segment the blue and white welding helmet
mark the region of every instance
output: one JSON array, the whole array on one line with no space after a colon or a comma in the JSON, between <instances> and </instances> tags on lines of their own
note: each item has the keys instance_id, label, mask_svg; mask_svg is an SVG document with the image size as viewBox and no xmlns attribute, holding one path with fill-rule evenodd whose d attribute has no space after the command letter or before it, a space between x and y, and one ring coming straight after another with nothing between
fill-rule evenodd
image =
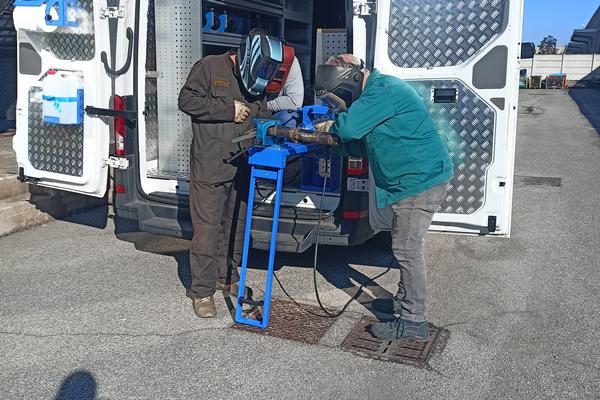
<instances>
[{"instance_id":1,"label":"blue and white welding helmet","mask_svg":"<svg viewBox=\"0 0 600 400\"><path fill-rule=\"evenodd\" d=\"M263 35L248 35L240 44L238 54L238 61L240 76L242 82L246 90L251 94L257 96L263 93L270 82L275 76L281 63L283 62L283 43L279 40L269 36Z\"/></svg>"}]
</instances>

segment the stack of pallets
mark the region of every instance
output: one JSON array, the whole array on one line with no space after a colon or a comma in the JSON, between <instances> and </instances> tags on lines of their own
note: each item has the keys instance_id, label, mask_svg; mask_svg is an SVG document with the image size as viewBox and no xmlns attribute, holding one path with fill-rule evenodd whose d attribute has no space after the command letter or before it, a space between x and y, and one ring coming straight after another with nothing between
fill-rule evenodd
<instances>
[{"instance_id":1,"label":"stack of pallets","mask_svg":"<svg viewBox=\"0 0 600 400\"><path fill-rule=\"evenodd\" d=\"M529 79L529 85L528 85L530 89L541 89L542 76L536 75L535 76L531 76Z\"/></svg>"}]
</instances>

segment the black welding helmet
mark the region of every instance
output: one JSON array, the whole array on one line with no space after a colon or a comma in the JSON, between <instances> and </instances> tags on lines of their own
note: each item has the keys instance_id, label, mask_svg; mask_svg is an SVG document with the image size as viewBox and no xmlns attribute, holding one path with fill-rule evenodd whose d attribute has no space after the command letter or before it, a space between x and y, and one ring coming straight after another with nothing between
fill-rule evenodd
<instances>
[{"instance_id":1,"label":"black welding helmet","mask_svg":"<svg viewBox=\"0 0 600 400\"><path fill-rule=\"evenodd\" d=\"M238 53L238 61L240 78L246 90L251 94L256 96L262 94L265 90L270 81L274 78L283 59L283 44L280 40L264 35L249 35L241 41Z\"/></svg>"},{"instance_id":2,"label":"black welding helmet","mask_svg":"<svg viewBox=\"0 0 600 400\"><path fill-rule=\"evenodd\" d=\"M315 77L315 92L317 97L330 107L333 112L345 112L351 105L355 101L359 98L363 91L364 65L358 66L346 63L340 59L336 59L340 65L335 65L329 62L327 64L318 66Z\"/></svg>"}]
</instances>

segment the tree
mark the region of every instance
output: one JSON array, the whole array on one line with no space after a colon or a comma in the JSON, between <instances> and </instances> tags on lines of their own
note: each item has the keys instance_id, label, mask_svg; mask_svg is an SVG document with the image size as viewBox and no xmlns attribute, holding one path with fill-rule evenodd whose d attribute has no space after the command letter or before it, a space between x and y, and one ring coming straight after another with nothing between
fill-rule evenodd
<instances>
[{"instance_id":1,"label":"tree","mask_svg":"<svg viewBox=\"0 0 600 400\"><path fill-rule=\"evenodd\" d=\"M557 54L557 39L550 35L544 38L541 42L539 46L538 54Z\"/></svg>"}]
</instances>

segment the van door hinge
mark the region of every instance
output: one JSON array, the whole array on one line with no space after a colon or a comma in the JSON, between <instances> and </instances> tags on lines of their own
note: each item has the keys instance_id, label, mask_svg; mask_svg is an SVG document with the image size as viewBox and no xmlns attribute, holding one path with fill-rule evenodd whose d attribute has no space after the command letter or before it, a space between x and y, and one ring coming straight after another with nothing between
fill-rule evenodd
<instances>
[{"instance_id":1,"label":"van door hinge","mask_svg":"<svg viewBox=\"0 0 600 400\"><path fill-rule=\"evenodd\" d=\"M116 7L112 6L114 7L102 7L100 11L100 18L103 19L109 18L110 19L114 19L125 18L125 7L123 6Z\"/></svg>"},{"instance_id":2,"label":"van door hinge","mask_svg":"<svg viewBox=\"0 0 600 400\"><path fill-rule=\"evenodd\" d=\"M106 160L105 161L104 159L103 166L108 166L117 169L128 169L129 165L129 160L125 158L111 156Z\"/></svg>"},{"instance_id":3,"label":"van door hinge","mask_svg":"<svg viewBox=\"0 0 600 400\"><path fill-rule=\"evenodd\" d=\"M353 5L354 16L365 16L374 15L376 11L376 1L354 0Z\"/></svg>"}]
</instances>

